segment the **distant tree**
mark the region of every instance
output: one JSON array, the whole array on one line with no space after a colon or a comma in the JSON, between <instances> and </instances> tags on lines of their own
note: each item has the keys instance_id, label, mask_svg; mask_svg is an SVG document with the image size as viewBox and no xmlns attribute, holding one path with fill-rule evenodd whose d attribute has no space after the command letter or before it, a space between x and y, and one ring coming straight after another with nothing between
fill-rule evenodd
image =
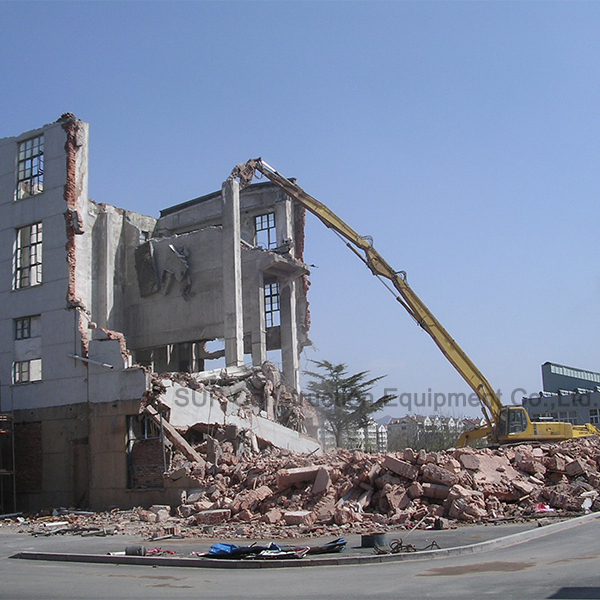
<instances>
[{"instance_id":1,"label":"distant tree","mask_svg":"<svg viewBox=\"0 0 600 600\"><path fill-rule=\"evenodd\" d=\"M453 430L444 425L440 425L429 429L412 428L407 431L396 431L388 435L388 450L393 451L398 451L403 449L409 447L415 450L438 451L454 447L461 433Z\"/></svg>"},{"instance_id":2,"label":"distant tree","mask_svg":"<svg viewBox=\"0 0 600 600\"><path fill-rule=\"evenodd\" d=\"M392 431L388 431L388 450L393 451L398 451L403 449L409 447L415 450L438 451L454 447L465 427L458 428L449 426L450 416L448 415L439 414L439 419L432 419L432 423L429 427L424 427L422 422L418 424L416 420L408 421L404 429L396 429ZM485 438L477 441L474 447L485 447L486 443ZM463 418L459 417L454 418L462 423Z\"/></svg>"},{"instance_id":3,"label":"distant tree","mask_svg":"<svg viewBox=\"0 0 600 600\"><path fill-rule=\"evenodd\" d=\"M326 422L326 428L333 434L337 446L341 448L345 435L349 430L367 427L370 416L380 410L398 396L387 394L374 401L371 391L376 383L386 376L369 378L369 370L350 375L345 364L335 364L325 361L312 361L321 372L305 371L312 379L307 385L308 392L307 399L320 413Z\"/></svg>"}]
</instances>

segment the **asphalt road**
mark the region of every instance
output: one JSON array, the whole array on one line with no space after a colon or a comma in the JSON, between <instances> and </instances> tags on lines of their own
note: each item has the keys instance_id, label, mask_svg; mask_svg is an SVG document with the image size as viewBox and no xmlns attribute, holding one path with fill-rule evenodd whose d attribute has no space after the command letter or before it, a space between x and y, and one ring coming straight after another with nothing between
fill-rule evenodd
<instances>
[{"instance_id":1,"label":"asphalt road","mask_svg":"<svg viewBox=\"0 0 600 600\"><path fill-rule=\"evenodd\" d=\"M476 598L528 599L533 598L600 598L600 523L597 519L571 529L505 548L474 555L466 555L449 558L371 565L247 570L203 569L165 567L144 567L17 560L5 558L10 547L19 541L14 537L4 544L0 561L0 599L89 599L120 598L149 600L154 598L167 599L291 599L404 599L437 598L466 600Z\"/></svg>"}]
</instances>

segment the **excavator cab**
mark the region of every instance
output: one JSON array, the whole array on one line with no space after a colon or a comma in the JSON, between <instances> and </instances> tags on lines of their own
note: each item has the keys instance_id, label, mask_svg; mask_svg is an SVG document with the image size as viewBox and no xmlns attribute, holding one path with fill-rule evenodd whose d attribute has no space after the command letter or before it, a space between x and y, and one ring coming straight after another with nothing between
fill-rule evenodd
<instances>
[{"instance_id":1,"label":"excavator cab","mask_svg":"<svg viewBox=\"0 0 600 600\"><path fill-rule=\"evenodd\" d=\"M523 407L511 407L505 406L500 411L498 420L497 433L498 437L500 440L508 438L512 434L520 434L525 432L529 429L530 421L527 412Z\"/></svg>"}]
</instances>

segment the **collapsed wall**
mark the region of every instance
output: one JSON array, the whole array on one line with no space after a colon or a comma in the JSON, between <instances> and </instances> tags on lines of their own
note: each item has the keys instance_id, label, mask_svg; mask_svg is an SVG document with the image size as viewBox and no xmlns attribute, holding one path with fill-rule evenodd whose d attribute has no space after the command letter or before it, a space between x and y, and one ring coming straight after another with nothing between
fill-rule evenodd
<instances>
[{"instance_id":1,"label":"collapsed wall","mask_svg":"<svg viewBox=\"0 0 600 600\"><path fill-rule=\"evenodd\" d=\"M254 447L274 446L296 452L321 453L321 447L317 440L307 434L316 432L316 427L312 424L316 417L315 411L293 387L285 381L277 367L266 360L260 367L232 367L199 373L170 373L154 376L155 385L161 393L152 395L151 404L166 417L170 425L184 432L212 435L229 428L255 439Z\"/></svg>"}]
</instances>

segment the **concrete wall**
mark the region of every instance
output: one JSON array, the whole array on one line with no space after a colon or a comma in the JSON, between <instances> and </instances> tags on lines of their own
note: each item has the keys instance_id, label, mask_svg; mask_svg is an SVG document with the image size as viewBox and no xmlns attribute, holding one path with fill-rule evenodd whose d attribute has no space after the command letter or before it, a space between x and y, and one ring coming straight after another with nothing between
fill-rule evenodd
<instances>
[{"instance_id":1,"label":"concrete wall","mask_svg":"<svg viewBox=\"0 0 600 600\"><path fill-rule=\"evenodd\" d=\"M125 285L125 303L129 306L127 324L122 328L132 349L147 348L176 343L223 338L223 293L222 228L211 227L184 234L151 240L147 243L152 246L156 269L156 280L161 289L146 297L141 296L137 275L129 278ZM259 295L262 291L261 276L272 273L299 277L306 272L304 268L288 258L258 249L243 248L242 254L243 317L245 333L251 335L258 321ZM128 253L126 272L135 271L134 254ZM180 265L186 272L180 276L172 277L168 274ZM174 249L183 254L189 268L185 268Z\"/></svg>"},{"instance_id":2,"label":"concrete wall","mask_svg":"<svg viewBox=\"0 0 600 600\"><path fill-rule=\"evenodd\" d=\"M243 429L251 430L259 439L269 442L278 447L301 453L321 452L321 445L314 439L285 427L271 420L267 419L265 415L257 414L245 409L230 401L223 401L213 397L206 391L199 392L183 387L175 382L168 380L162 380L167 392L160 399L171 408L170 423L177 427L186 428L195 424L212 425L235 425Z\"/></svg>"},{"instance_id":3,"label":"concrete wall","mask_svg":"<svg viewBox=\"0 0 600 600\"><path fill-rule=\"evenodd\" d=\"M83 231L89 228L87 205L87 125L69 116L63 120L16 137L0 139L0 279L0 373L2 410L29 408L78 402L85 394L85 367L69 358L68 353L80 353L86 332L82 321L85 308L90 299L89 272L90 249L84 235L75 234L67 217L78 220ZM11 386L13 360L15 355L14 334L14 318L40 315L40 335L36 342L42 361L42 382ZM42 284L13 291L13 259L17 229L38 222L42 223ZM19 200L15 200L17 157L20 142L40 135L44 136L44 192Z\"/></svg>"},{"instance_id":4,"label":"concrete wall","mask_svg":"<svg viewBox=\"0 0 600 600\"><path fill-rule=\"evenodd\" d=\"M105 510L112 507L130 508L134 506L171 503L177 506L184 480L177 484L165 478L163 488L151 489L127 489L127 416L139 414L140 400L119 401L121 402L85 403L40 409L33 411L16 411L15 416L21 425L38 424L41 429L41 459L42 487L37 491L28 490L18 492L17 502L20 510L31 511L60 506ZM20 460L23 465L35 463L39 468L39 454L34 446L20 445Z\"/></svg>"}]
</instances>

